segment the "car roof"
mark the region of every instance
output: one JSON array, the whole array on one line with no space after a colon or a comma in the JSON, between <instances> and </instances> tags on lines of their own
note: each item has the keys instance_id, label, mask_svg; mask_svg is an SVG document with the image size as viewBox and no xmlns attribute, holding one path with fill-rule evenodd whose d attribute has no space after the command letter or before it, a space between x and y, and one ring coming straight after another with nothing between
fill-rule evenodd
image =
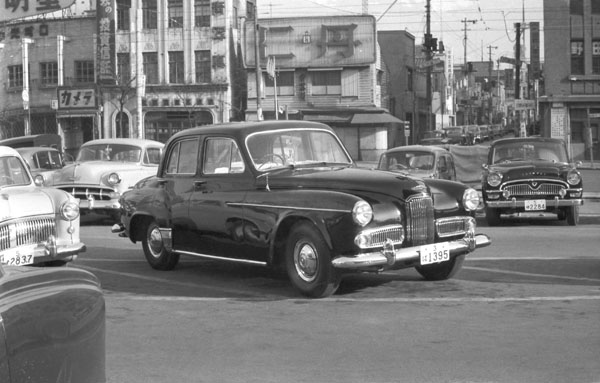
<instances>
[{"instance_id":1,"label":"car roof","mask_svg":"<svg viewBox=\"0 0 600 383\"><path fill-rule=\"evenodd\" d=\"M191 135L204 134L226 134L234 136L247 136L253 133L265 131L269 131L281 129L291 129L295 128L310 129L325 129L333 132L333 129L324 124L316 122L296 120L270 120L268 121L246 122L236 122L201 126L187 129L179 132L172 136L169 141L175 139Z\"/></svg>"},{"instance_id":2,"label":"car roof","mask_svg":"<svg viewBox=\"0 0 600 383\"><path fill-rule=\"evenodd\" d=\"M24 147L15 149L22 155L29 155L42 151L50 151L57 152L59 151L55 148L49 147Z\"/></svg>"},{"instance_id":3,"label":"car roof","mask_svg":"<svg viewBox=\"0 0 600 383\"><path fill-rule=\"evenodd\" d=\"M427 145L405 145L407 146L402 146L391 148L385 151L384 153L389 153L405 151L420 151L437 152L441 152L450 153L444 148L439 146Z\"/></svg>"},{"instance_id":4,"label":"car roof","mask_svg":"<svg viewBox=\"0 0 600 383\"><path fill-rule=\"evenodd\" d=\"M17 151L17 150L7 146L0 146L0 156L20 156L20 155Z\"/></svg>"},{"instance_id":5,"label":"car roof","mask_svg":"<svg viewBox=\"0 0 600 383\"><path fill-rule=\"evenodd\" d=\"M104 139L97 139L85 142L81 147L85 146L99 144L119 144L139 146L146 146L150 145L157 146L164 146L164 144L160 142L152 140L145 139L131 138L106 138Z\"/></svg>"},{"instance_id":6,"label":"car roof","mask_svg":"<svg viewBox=\"0 0 600 383\"><path fill-rule=\"evenodd\" d=\"M556 138L542 137L510 137L512 138L507 138L499 139L493 142L492 145L493 146L504 143L517 142L547 142L564 143L564 140Z\"/></svg>"}]
</instances>

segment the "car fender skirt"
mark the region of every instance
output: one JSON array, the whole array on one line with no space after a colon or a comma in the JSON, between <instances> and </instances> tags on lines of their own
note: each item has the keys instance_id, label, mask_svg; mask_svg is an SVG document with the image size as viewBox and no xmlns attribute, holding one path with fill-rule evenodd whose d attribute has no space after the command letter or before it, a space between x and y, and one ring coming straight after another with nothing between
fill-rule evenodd
<instances>
[{"instance_id":1,"label":"car fender skirt","mask_svg":"<svg viewBox=\"0 0 600 383\"><path fill-rule=\"evenodd\" d=\"M357 254L356 256L343 256L332 259L332 264L335 268L346 269L366 269L374 267L390 267L399 262L404 262L405 264L418 263L420 260L420 246L392 249ZM474 235L469 233L460 239L447 242L450 252L450 257L454 257L462 254L471 252L478 248L489 246L492 240L485 234L478 234Z\"/></svg>"}]
</instances>

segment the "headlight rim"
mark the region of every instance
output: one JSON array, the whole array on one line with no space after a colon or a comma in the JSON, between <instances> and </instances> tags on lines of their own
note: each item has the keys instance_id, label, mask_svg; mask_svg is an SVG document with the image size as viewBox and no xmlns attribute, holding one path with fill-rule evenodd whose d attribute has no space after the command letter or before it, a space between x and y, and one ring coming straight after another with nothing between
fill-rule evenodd
<instances>
[{"instance_id":1,"label":"headlight rim","mask_svg":"<svg viewBox=\"0 0 600 383\"><path fill-rule=\"evenodd\" d=\"M478 192L472 188L467 188L463 193L462 204L466 211L475 211L478 209L481 202L481 199Z\"/></svg>"},{"instance_id":2,"label":"headlight rim","mask_svg":"<svg viewBox=\"0 0 600 383\"><path fill-rule=\"evenodd\" d=\"M373 210L371 205L367 201L361 200L355 203L352 210L352 217L354 222L360 226L363 227L372 221L373 217Z\"/></svg>"},{"instance_id":3,"label":"headlight rim","mask_svg":"<svg viewBox=\"0 0 600 383\"><path fill-rule=\"evenodd\" d=\"M79 202L72 200L66 200L61 206L60 210L61 216L64 220L69 221L73 221L80 217L80 213Z\"/></svg>"},{"instance_id":4,"label":"headlight rim","mask_svg":"<svg viewBox=\"0 0 600 383\"><path fill-rule=\"evenodd\" d=\"M577 170L571 169L567 174L566 179L568 184L572 186L573 186L577 185L581 183L582 179L581 175ZM571 177L572 177L575 176L576 178L576 182L573 182Z\"/></svg>"},{"instance_id":5,"label":"headlight rim","mask_svg":"<svg viewBox=\"0 0 600 383\"><path fill-rule=\"evenodd\" d=\"M108 184L111 186L115 186L122 182L122 178L120 177L119 173L115 172L113 172L109 174L106 179Z\"/></svg>"},{"instance_id":6,"label":"headlight rim","mask_svg":"<svg viewBox=\"0 0 600 383\"><path fill-rule=\"evenodd\" d=\"M494 187L498 187L502 182L503 175L501 173L497 172L491 172L486 176L486 181L488 185Z\"/></svg>"}]
</instances>

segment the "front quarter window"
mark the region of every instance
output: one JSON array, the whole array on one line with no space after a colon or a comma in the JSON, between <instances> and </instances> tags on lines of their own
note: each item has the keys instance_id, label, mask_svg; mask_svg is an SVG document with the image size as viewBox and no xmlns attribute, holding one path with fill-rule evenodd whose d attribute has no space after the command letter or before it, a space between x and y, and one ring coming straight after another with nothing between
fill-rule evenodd
<instances>
[{"instance_id":1,"label":"front quarter window","mask_svg":"<svg viewBox=\"0 0 600 383\"><path fill-rule=\"evenodd\" d=\"M205 174L237 174L245 172L245 166L243 161L237 144L231 138L210 138L206 140L206 153L204 161L203 172Z\"/></svg>"},{"instance_id":2,"label":"front quarter window","mask_svg":"<svg viewBox=\"0 0 600 383\"><path fill-rule=\"evenodd\" d=\"M0 187L9 186L27 185L31 183L31 180L29 174L22 161L20 161L17 157L12 156L0 158Z\"/></svg>"}]
</instances>

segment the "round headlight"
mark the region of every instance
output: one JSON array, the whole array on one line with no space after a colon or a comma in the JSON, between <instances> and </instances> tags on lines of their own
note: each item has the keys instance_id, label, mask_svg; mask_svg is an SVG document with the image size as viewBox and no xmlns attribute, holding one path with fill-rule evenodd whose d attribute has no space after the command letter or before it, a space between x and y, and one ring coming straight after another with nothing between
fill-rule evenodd
<instances>
[{"instance_id":1,"label":"round headlight","mask_svg":"<svg viewBox=\"0 0 600 383\"><path fill-rule=\"evenodd\" d=\"M567 182L571 185L576 185L580 183L581 181L581 175L575 170L571 170L567 175Z\"/></svg>"},{"instance_id":2,"label":"round headlight","mask_svg":"<svg viewBox=\"0 0 600 383\"><path fill-rule=\"evenodd\" d=\"M121 182L121 180L118 174L116 173L112 173L108 176L107 181L109 185L113 186Z\"/></svg>"},{"instance_id":3,"label":"round headlight","mask_svg":"<svg viewBox=\"0 0 600 383\"><path fill-rule=\"evenodd\" d=\"M490 186L495 187L496 187L501 184L502 179L502 175L498 173L494 172L492 172L488 174L487 178L487 182Z\"/></svg>"},{"instance_id":4,"label":"round headlight","mask_svg":"<svg viewBox=\"0 0 600 383\"><path fill-rule=\"evenodd\" d=\"M365 226L371 221L373 217L373 213L371 205L366 202L362 200L357 202L356 202L352 210L352 216L354 221L361 226Z\"/></svg>"},{"instance_id":5,"label":"round headlight","mask_svg":"<svg viewBox=\"0 0 600 383\"><path fill-rule=\"evenodd\" d=\"M70 221L78 218L80 214L79 205L77 202L73 201L66 201L61 207L61 216L65 219Z\"/></svg>"},{"instance_id":6,"label":"round headlight","mask_svg":"<svg viewBox=\"0 0 600 383\"><path fill-rule=\"evenodd\" d=\"M477 209L479 205L480 201L479 195L477 191L475 189L469 188L464 191L463 196L463 204L464 208L468 211L473 211Z\"/></svg>"}]
</instances>

